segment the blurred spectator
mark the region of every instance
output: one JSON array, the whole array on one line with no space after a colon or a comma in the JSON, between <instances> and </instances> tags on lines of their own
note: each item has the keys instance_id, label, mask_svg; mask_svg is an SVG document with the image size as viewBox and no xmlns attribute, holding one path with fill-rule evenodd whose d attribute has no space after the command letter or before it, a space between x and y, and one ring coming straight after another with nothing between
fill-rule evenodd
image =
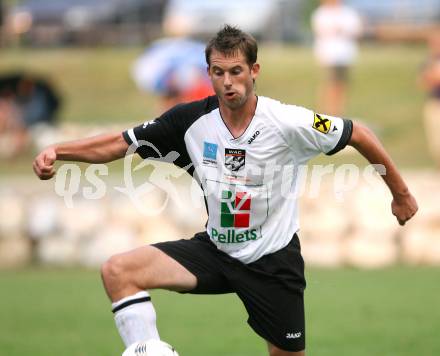
<instances>
[{"instance_id":1,"label":"blurred spectator","mask_svg":"<svg viewBox=\"0 0 440 356\"><path fill-rule=\"evenodd\" d=\"M438 128L438 124L440 119L440 30L437 30L429 36L428 40L429 50L429 55L422 69L419 80L421 85L428 93L428 98L425 105L424 112L424 121L428 144L431 154L435 161L437 167L440 168L440 132Z\"/></svg>"},{"instance_id":2,"label":"blurred spectator","mask_svg":"<svg viewBox=\"0 0 440 356\"><path fill-rule=\"evenodd\" d=\"M201 99L214 93L207 72L207 66L204 53L205 47L203 43L187 39L179 38L170 38L156 41L137 59L134 65L132 73L135 81L139 88L159 95L161 99L161 106L160 111L164 111L179 103L192 101Z\"/></svg>"},{"instance_id":3,"label":"blurred spectator","mask_svg":"<svg viewBox=\"0 0 440 356\"><path fill-rule=\"evenodd\" d=\"M2 145L1 153L3 157L9 157L17 155L26 148L33 138L33 134L43 128L54 124L60 104L60 98L52 86L45 80L34 77L35 76L19 73L0 77L0 138Z\"/></svg>"},{"instance_id":4,"label":"blurred spectator","mask_svg":"<svg viewBox=\"0 0 440 356\"><path fill-rule=\"evenodd\" d=\"M321 111L334 116L342 116L345 109L347 92L349 69L356 57L357 53L357 45L356 40L361 35L362 29L361 19L355 10L343 4L341 0L322 0L320 6L312 13L312 27L315 37L315 45L314 47L315 55L319 63L326 70L326 78L320 90L319 108Z\"/></svg>"}]
</instances>

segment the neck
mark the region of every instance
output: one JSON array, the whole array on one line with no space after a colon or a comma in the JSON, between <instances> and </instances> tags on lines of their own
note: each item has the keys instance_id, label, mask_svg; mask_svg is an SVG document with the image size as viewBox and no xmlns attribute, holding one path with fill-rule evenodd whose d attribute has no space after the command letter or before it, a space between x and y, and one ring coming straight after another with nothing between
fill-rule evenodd
<instances>
[{"instance_id":1,"label":"neck","mask_svg":"<svg viewBox=\"0 0 440 356\"><path fill-rule=\"evenodd\" d=\"M240 136L247 127L252 119L255 113L257 104L257 97L253 92L249 97L245 104L238 108L232 109L228 107L220 102L219 107L222 118L234 137Z\"/></svg>"}]
</instances>

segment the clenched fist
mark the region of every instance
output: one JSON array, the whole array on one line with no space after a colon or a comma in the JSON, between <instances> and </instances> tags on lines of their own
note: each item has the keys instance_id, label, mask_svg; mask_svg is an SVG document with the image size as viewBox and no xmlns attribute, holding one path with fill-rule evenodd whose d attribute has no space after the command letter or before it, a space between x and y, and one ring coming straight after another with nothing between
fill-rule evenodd
<instances>
[{"instance_id":1,"label":"clenched fist","mask_svg":"<svg viewBox=\"0 0 440 356\"><path fill-rule=\"evenodd\" d=\"M49 179L53 177L55 173L54 166L57 156L55 149L53 147L49 147L44 149L41 153L37 155L33 163L33 169L35 173L41 180L45 180Z\"/></svg>"},{"instance_id":2,"label":"clenched fist","mask_svg":"<svg viewBox=\"0 0 440 356\"><path fill-rule=\"evenodd\" d=\"M409 193L408 193L403 196L394 198L391 205L393 214L397 219L400 225L405 225L405 223L415 215L418 209L417 203L414 197Z\"/></svg>"}]
</instances>

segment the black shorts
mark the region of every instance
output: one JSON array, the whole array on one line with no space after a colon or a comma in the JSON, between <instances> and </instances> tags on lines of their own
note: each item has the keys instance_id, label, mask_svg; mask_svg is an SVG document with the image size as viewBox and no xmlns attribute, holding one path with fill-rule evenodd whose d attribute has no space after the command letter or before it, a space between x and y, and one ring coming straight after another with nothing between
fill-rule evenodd
<instances>
[{"instance_id":1,"label":"black shorts","mask_svg":"<svg viewBox=\"0 0 440 356\"><path fill-rule=\"evenodd\" d=\"M236 293L242 301L249 315L248 322L256 333L277 347L287 351L300 351L305 349L305 327L303 293L306 285L304 275L304 263L300 251L300 244L296 233L287 247L276 252L262 257L258 260L249 264L245 264L221 251L211 242L207 233L203 232L195 235L192 239L158 243L153 245L177 261L198 278L196 288L186 293L199 294L213 294Z\"/></svg>"}]
</instances>

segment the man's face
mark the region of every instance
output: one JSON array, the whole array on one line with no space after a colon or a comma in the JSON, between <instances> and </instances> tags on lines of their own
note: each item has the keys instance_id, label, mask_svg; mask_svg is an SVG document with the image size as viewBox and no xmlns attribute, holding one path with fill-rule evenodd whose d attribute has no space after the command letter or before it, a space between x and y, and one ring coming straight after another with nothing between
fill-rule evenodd
<instances>
[{"instance_id":1,"label":"man's face","mask_svg":"<svg viewBox=\"0 0 440 356\"><path fill-rule=\"evenodd\" d=\"M259 64L254 64L251 69L244 56L239 50L234 56L225 56L223 53L213 50L210 57L210 66L208 69L208 73L211 79L214 90L222 104L233 110L242 107L247 101L250 96L254 95L253 82L257 77L259 72Z\"/></svg>"}]
</instances>

